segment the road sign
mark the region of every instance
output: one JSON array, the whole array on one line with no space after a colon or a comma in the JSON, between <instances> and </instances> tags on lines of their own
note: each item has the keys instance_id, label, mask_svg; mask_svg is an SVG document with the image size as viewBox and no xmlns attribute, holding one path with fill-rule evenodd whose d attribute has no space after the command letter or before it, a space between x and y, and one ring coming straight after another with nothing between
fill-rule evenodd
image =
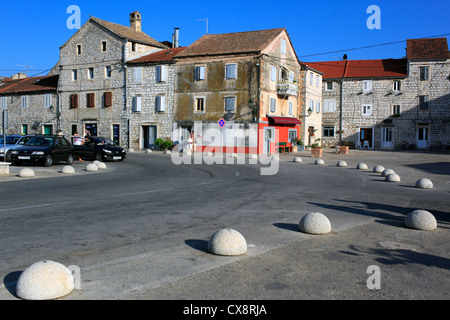
<instances>
[{"instance_id":1,"label":"road sign","mask_svg":"<svg viewBox=\"0 0 450 320\"><path fill-rule=\"evenodd\" d=\"M225 121L222 117L220 120L219 118L218 124L220 127L224 127L225 123Z\"/></svg>"}]
</instances>

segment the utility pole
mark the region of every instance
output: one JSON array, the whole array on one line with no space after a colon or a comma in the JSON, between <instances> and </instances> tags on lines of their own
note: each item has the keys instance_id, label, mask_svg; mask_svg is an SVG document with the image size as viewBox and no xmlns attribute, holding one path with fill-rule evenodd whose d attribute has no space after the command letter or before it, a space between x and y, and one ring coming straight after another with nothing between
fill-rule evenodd
<instances>
[{"instance_id":1,"label":"utility pole","mask_svg":"<svg viewBox=\"0 0 450 320\"><path fill-rule=\"evenodd\" d=\"M206 22L206 34L208 34L208 18L204 19L195 19L198 21L202 21Z\"/></svg>"}]
</instances>

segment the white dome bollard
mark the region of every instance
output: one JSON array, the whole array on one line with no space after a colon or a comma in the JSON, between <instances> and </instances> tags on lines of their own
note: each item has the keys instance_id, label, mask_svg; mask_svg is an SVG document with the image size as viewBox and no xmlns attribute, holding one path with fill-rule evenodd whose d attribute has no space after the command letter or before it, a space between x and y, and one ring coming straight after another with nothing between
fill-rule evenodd
<instances>
[{"instance_id":1,"label":"white dome bollard","mask_svg":"<svg viewBox=\"0 0 450 320\"><path fill-rule=\"evenodd\" d=\"M228 228L217 231L213 234L210 239L207 246L207 250L211 253L218 255L232 256L239 255L243 254L247 252L247 244L245 238L238 231Z\"/></svg>"},{"instance_id":2,"label":"white dome bollard","mask_svg":"<svg viewBox=\"0 0 450 320\"><path fill-rule=\"evenodd\" d=\"M324 214L317 212L310 212L304 216L300 221L298 227L301 232L312 234L317 234L317 235L329 233L331 230L331 224L328 218Z\"/></svg>"},{"instance_id":3,"label":"white dome bollard","mask_svg":"<svg viewBox=\"0 0 450 320\"><path fill-rule=\"evenodd\" d=\"M399 182L401 181L400 177L396 174L395 173L391 173L389 174L385 177L385 181L390 182Z\"/></svg>"},{"instance_id":4,"label":"white dome bollard","mask_svg":"<svg viewBox=\"0 0 450 320\"><path fill-rule=\"evenodd\" d=\"M164 154L171 154L171 151L167 149L167 150L164 151Z\"/></svg>"},{"instance_id":5,"label":"white dome bollard","mask_svg":"<svg viewBox=\"0 0 450 320\"><path fill-rule=\"evenodd\" d=\"M28 168L23 168L25 169L21 169L19 173L19 177L34 177L35 175L34 171L33 170Z\"/></svg>"},{"instance_id":6,"label":"white dome bollard","mask_svg":"<svg viewBox=\"0 0 450 320\"><path fill-rule=\"evenodd\" d=\"M62 167L61 172L67 174L71 174L75 173L75 168L74 170L73 166L69 165L66 165Z\"/></svg>"},{"instance_id":7,"label":"white dome bollard","mask_svg":"<svg viewBox=\"0 0 450 320\"><path fill-rule=\"evenodd\" d=\"M98 171L98 167L93 163L89 163L91 164L87 164L87 166L85 168L86 171L90 171L93 172Z\"/></svg>"},{"instance_id":8,"label":"white dome bollard","mask_svg":"<svg viewBox=\"0 0 450 320\"><path fill-rule=\"evenodd\" d=\"M386 169L382 171L381 175L384 177L386 177L390 174L395 174L394 170L390 169Z\"/></svg>"},{"instance_id":9,"label":"white dome bollard","mask_svg":"<svg viewBox=\"0 0 450 320\"><path fill-rule=\"evenodd\" d=\"M344 161L338 161L337 166L340 167L347 167L347 163Z\"/></svg>"},{"instance_id":10,"label":"white dome bollard","mask_svg":"<svg viewBox=\"0 0 450 320\"><path fill-rule=\"evenodd\" d=\"M251 154L250 157L250 159L258 159L258 156L255 154Z\"/></svg>"},{"instance_id":11,"label":"white dome bollard","mask_svg":"<svg viewBox=\"0 0 450 320\"><path fill-rule=\"evenodd\" d=\"M293 160L293 162L300 163L302 163L302 158L300 157L295 157Z\"/></svg>"},{"instance_id":12,"label":"white dome bollard","mask_svg":"<svg viewBox=\"0 0 450 320\"><path fill-rule=\"evenodd\" d=\"M69 294L74 288L74 279L70 270L60 263L48 260L45 260L34 263L22 272L16 284L16 293L18 297L28 300L44 300L55 299Z\"/></svg>"},{"instance_id":13,"label":"white dome bollard","mask_svg":"<svg viewBox=\"0 0 450 320\"><path fill-rule=\"evenodd\" d=\"M437 228L437 222L434 216L429 212L425 210L415 210L411 212L410 212L406 218L404 222L407 227L424 231L429 231L433 230Z\"/></svg>"},{"instance_id":14,"label":"white dome bollard","mask_svg":"<svg viewBox=\"0 0 450 320\"><path fill-rule=\"evenodd\" d=\"M360 170L367 170L368 168L367 164L363 163L359 163L357 166L357 169Z\"/></svg>"},{"instance_id":15,"label":"white dome bollard","mask_svg":"<svg viewBox=\"0 0 450 320\"><path fill-rule=\"evenodd\" d=\"M92 161L94 162L92 163L96 165L98 169L105 169L107 167L105 163L97 160L94 160L96 161Z\"/></svg>"},{"instance_id":16,"label":"white dome bollard","mask_svg":"<svg viewBox=\"0 0 450 320\"><path fill-rule=\"evenodd\" d=\"M315 162L316 165L324 165L325 163L323 159L316 159Z\"/></svg>"},{"instance_id":17,"label":"white dome bollard","mask_svg":"<svg viewBox=\"0 0 450 320\"><path fill-rule=\"evenodd\" d=\"M145 148L145 153L152 153L152 150L147 148L146 150Z\"/></svg>"},{"instance_id":18,"label":"white dome bollard","mask_svg":"<svg viewBox=\"0 0 450 320\"><path fill-rule=\"evenodd\" d=\"M432 181L426 178L422 178L418 180L417 181L415 185L416 188L431 189L433 188L433 184Z\"/></svg>"},{"instance_id":19,"label":"white dome bollard","mask_svg":"<svg viewBox=\"0 0 450 320\"><path fill-rule=\"evenodd\" d=\"M376 173L382 173L385 169L384 167L380 165L376 165L373 169L373 172Z\"/></svg>"}]
</instances>

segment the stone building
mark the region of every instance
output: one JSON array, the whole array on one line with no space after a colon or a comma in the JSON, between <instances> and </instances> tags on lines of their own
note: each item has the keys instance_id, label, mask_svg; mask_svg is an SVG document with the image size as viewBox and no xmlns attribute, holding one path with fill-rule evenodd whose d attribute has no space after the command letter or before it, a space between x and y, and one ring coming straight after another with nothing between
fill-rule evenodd
<instances>
[{"instance_id":1,"label":"stone building","mask_svg":"<svg viewBox=\"0 0 450 320\"><path fill-rule=\"evenodd\" d=\"M58 75L54 76L26 77L13 77L10 79L4 79L0 84L0 110L8 110L9 126L6 134L55 134L59 127L59 115L57 114L58 104L57 91L58 79Z\"/></svg>"},{"instance_id":2,"label":"stone building","mask_svg":"<svg viewBox=\"0 0 450 320\"><path fill-rule=\"evenodd\" d=\"M58 91L60 101L59 110L62 119L61 126L65 134L74 134L77 130L80 134L88 131L93 135L99 135L109 137L117 143L127 148L138 148L136 138L131 136L131 128L133 121L132 106L129 102L127 85L130 81L127 70L127 61L168 48L167 46L155 40L144 33L141 28L142 19L139 12L132 12L130 16L130 27L120 25L92 17L60 48L60 58L57 66L60 74Z\"/></svg>"},{"instance_id":3,"label":"stone building","mask_svg":"<svg viewBox=\"0 0 450 320\"><path fill-rule=\"evenodd\" d=\"M285 29L273 29L247 32L208 35L204 36L175 56L177 75L175 91L175 104L174 127L180 133L173 139L181 141L185 138L187 131L212 128L226 133L217 140L207 142L214 144L217 152L260 153L275 152L275 142L293 142L299 135L300 122L298 116L299 72L300 68L296 54ZM194 128L195 123L200 123L202 127ZM199 150L203 151L205 146L198 145ZM222 119L222 127L217 123Z\"/></svg>"},{"instance_id":4,"label":"stone building","mask_svg":"<svg viewBox=\"0 0 450 320\"><path fill-rule=\"evenodd\" d=\"M446 38L431 39L407 40L407 59L361 60L345 60L307 63L312 67L323 72L323 92L322 141L324 145L333 146L343 144L348 144L367 149L397 149L406 143L424 150L436 144L450 144L449 128L450 118L450 89L449 85L450 61Z\"/></svg>"}]
</instances>

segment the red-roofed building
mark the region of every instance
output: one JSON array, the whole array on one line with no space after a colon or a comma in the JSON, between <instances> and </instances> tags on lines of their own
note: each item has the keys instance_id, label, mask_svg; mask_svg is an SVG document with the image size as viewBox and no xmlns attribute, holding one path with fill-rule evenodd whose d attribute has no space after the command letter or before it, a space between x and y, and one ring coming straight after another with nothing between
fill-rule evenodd
<instances>
[{"instance_id":1,"label":"red-roofed building","mask_svg":"<svg viewBox=\"0 0 450 320\"><path fill-rule=\"evenodd\" d=\"M349 144L361 148L392 149L399 148L404 141L419 148L429 148L440 143L450 144L450 56L446 37L435 39L413 39L407 41L407 59L345 60L307 63L307 66L323 72L323 104L322 127L322 144L330 146Z\"/></svg>"}]
</instances>

